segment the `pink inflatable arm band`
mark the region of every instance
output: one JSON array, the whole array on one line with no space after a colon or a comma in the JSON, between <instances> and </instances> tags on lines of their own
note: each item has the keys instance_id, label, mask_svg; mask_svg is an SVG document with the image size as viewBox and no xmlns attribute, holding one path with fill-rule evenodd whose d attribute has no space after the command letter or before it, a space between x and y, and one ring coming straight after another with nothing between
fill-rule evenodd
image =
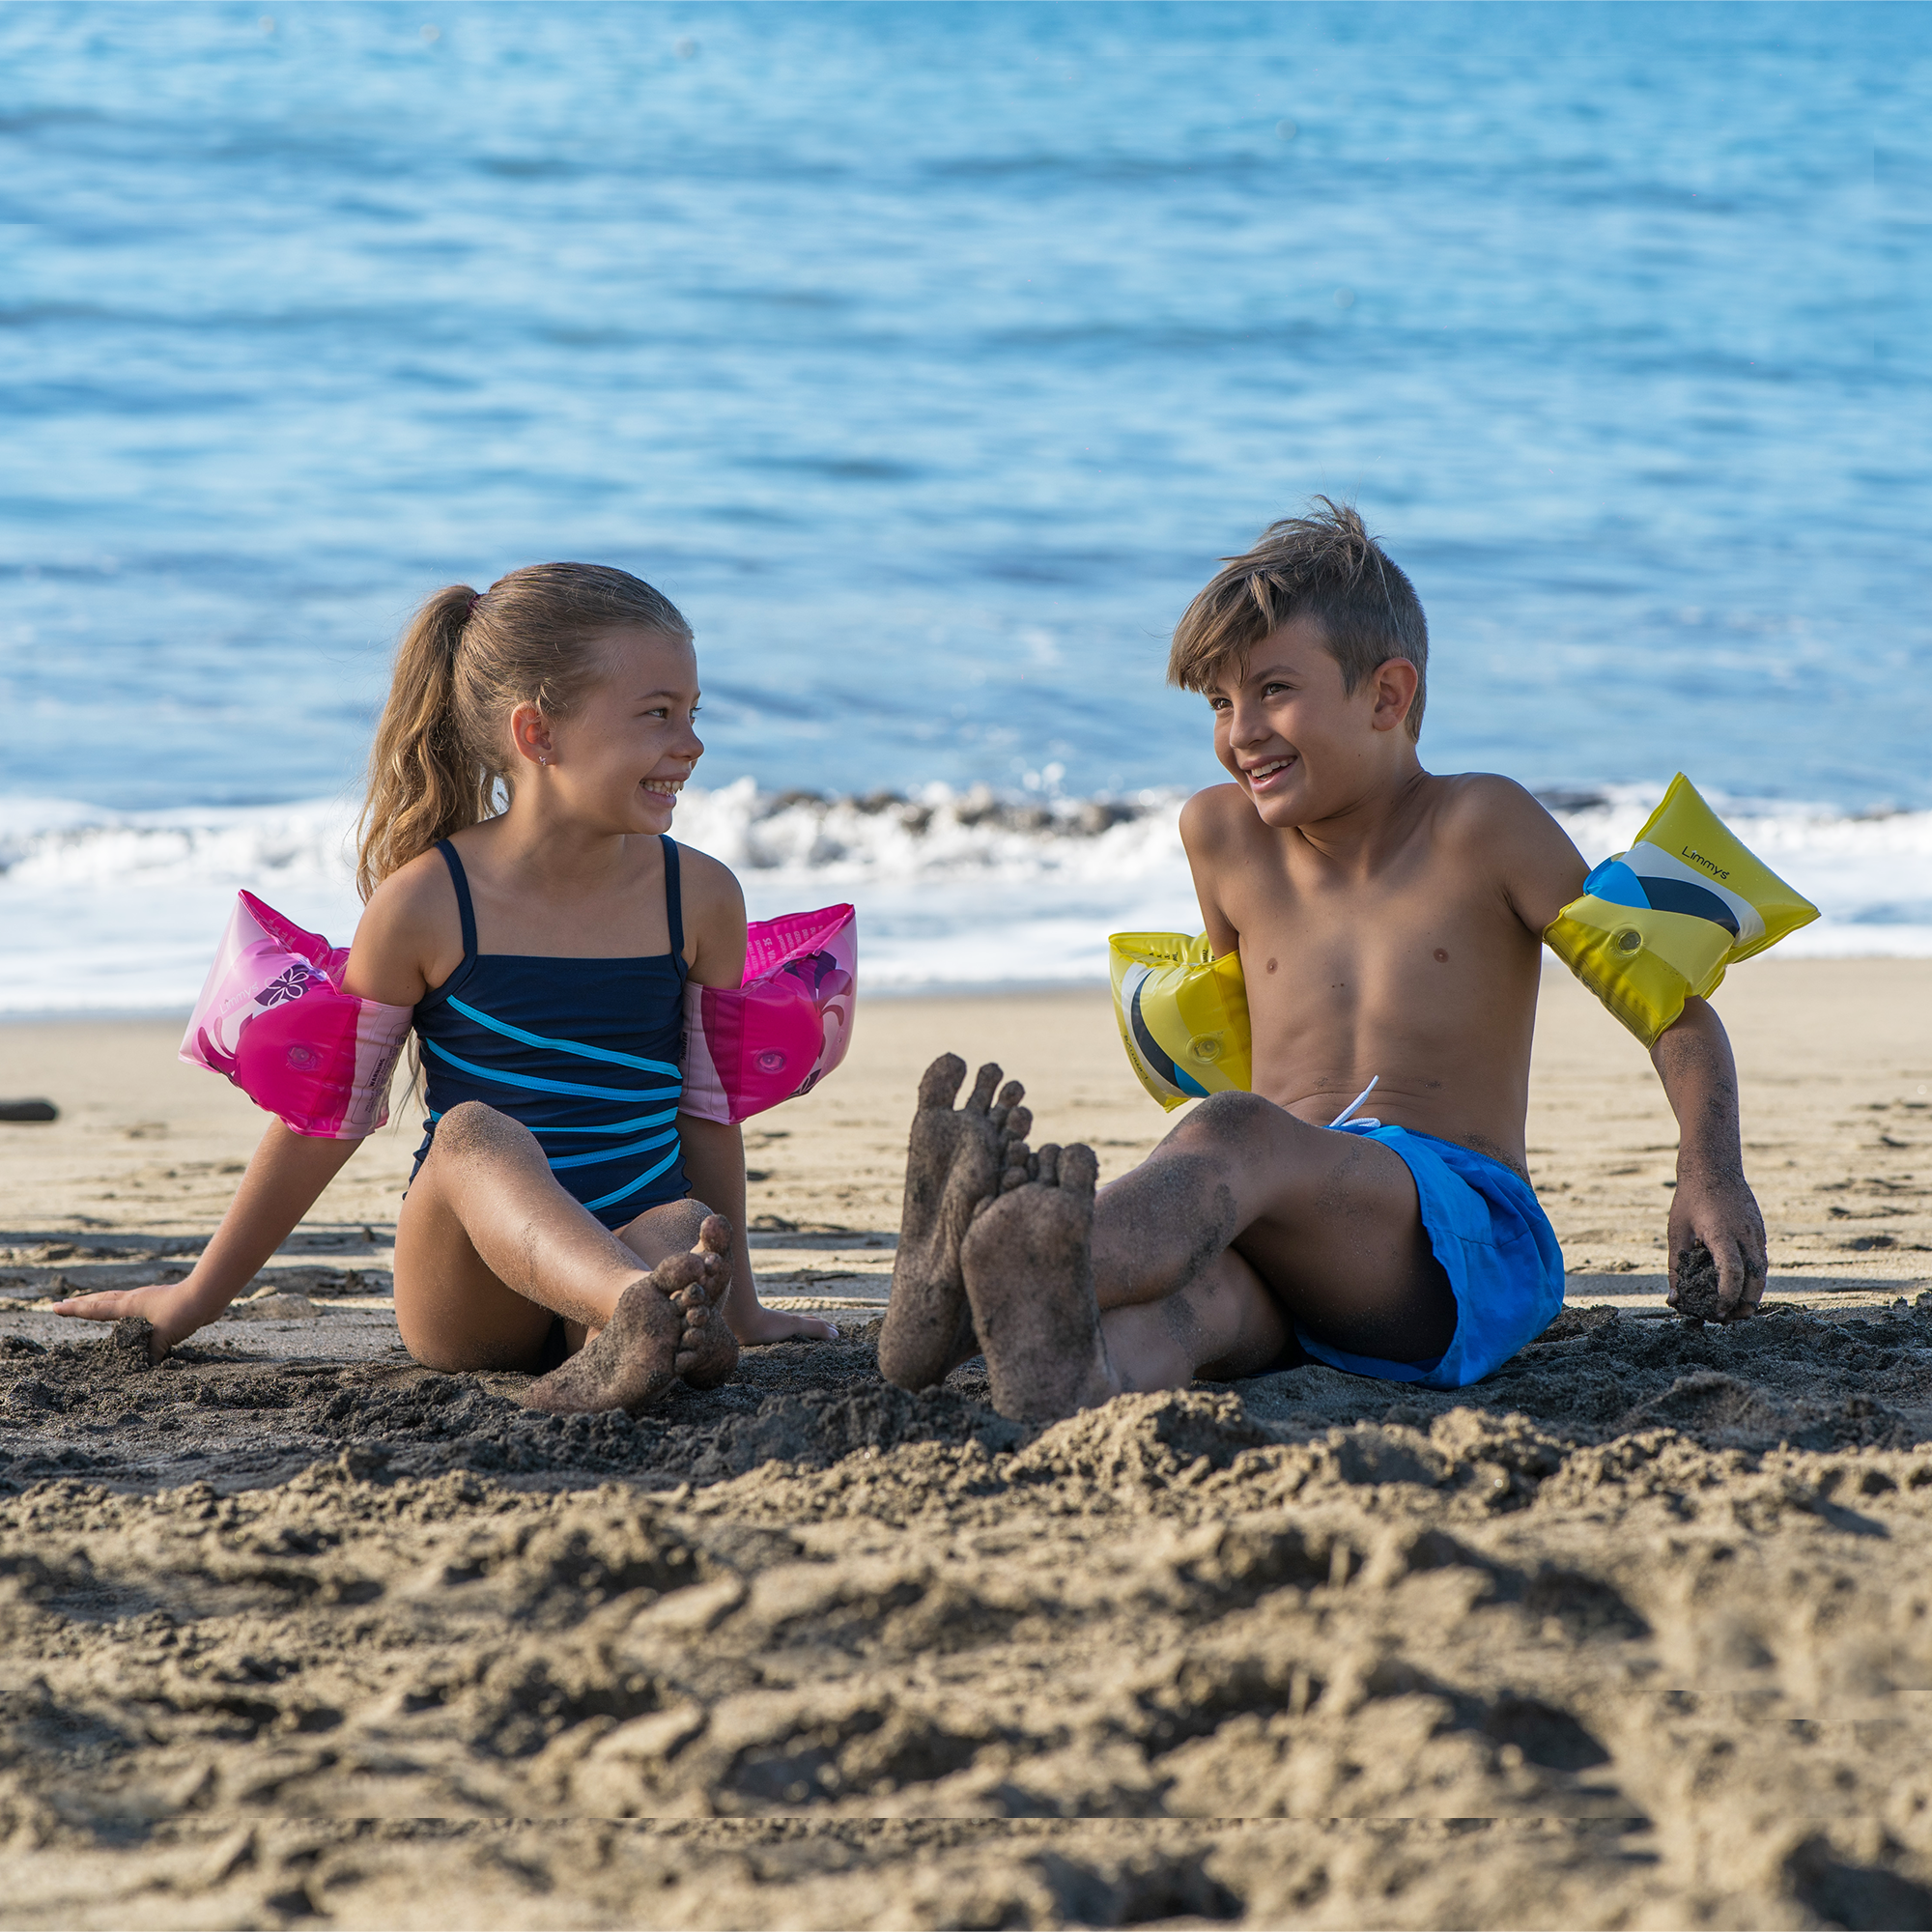
<instances>
[{"instance_id":1,"label":"pink inflatable arm band","mask_svg":"<svg viewBox=\"0 0 1932 1932\"><path fill-rule=\"evenodd\" d=\"M242 892L179 1050L181 1060L222 1073L261 1107L278 1116L291 1130L309 1137L358 1140L385 1122L389 1080L412 1025L413 1009L355 998L340 989L349 952L297 926L246 891Z\"/></svg>"},{"instance_id":2,"label":"pink inflatable arm band","mask_svg":"<svg viewBox=\"0 0 1932 1932\"><path fill-rule=\"evenodd\" d=\"M750 923L745 973L738 990L687 983L685 1012L687 1041L681 1112L703 1120L734 1123L809 1091L842 1062L851 1038L857 991L856 914L848 904Z\"/></svg>"}]
</instances>

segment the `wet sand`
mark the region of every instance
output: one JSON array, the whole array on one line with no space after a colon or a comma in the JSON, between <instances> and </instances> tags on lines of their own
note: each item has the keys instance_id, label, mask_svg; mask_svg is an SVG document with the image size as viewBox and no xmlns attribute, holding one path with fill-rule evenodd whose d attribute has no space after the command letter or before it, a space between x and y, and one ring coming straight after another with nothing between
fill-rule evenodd
<instances>
[{"instance_id":1,"label":"wet sand","mask_svg":"<svg viewBox=\"0 0 1932 1932\"><path fill-rule=\"evenodd\" d=\"M1571 1264L1569 1307L1547 1336L1488 1383L1449 1398L1308 1370L1119 1404L1038 1432L998 1418L977 1363L919 1399L880 1382L875 1351L914 1079L937 1051L998 1058L1029 1083L1040 1139L1087 1139L1115 1175L1151 1147L1163 1119L1128 1077L1099 995L869 1003L848 1065L825 1089L750 1127L755 1257L765 1296L832 1312L842 1340L750 1350L735 1381L643 1417L545 1418L517 1406L521 1378L430 1376L400 1351L388 1304L390 1232L414 1133L384 1134L362 1151L243 1303L156 1370L35 1304L191 1263L260 1127L242 1096L172 1060L176 1028L139 1022L0 1030L0 1090L59 1100L56 1125L0 1127L1 1922L23 1925L759 1925L1130 1923L1905 1925L1932 1920L1932 969L1915 962L1768 961L1743 968L1719 998L1744 1067L1747 1159L1772 1236L1770 1313L1728 1331L1682 1322L1662 1307L1663 1219L1676 1135L1643 1054L1554 968L1546 982L1530 1160Z\"/></svg>"}]
</instances>

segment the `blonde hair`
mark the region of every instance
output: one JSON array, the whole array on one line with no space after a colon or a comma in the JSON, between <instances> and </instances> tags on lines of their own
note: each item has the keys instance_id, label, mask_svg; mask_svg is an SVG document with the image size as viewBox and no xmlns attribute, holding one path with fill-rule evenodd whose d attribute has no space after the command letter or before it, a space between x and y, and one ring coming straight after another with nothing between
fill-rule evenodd
<instances>
[{"instance_id":1,"label":"blonde hair","mask_svg":"<svg viewBox=\"0 0 1932 1932\"><path fill-rule=\"evenodd\" d=\"M639 579L611 567L560 561L510 571L482 594L454 584L432 594L416 612L398 648L390 691L372 748L366 798L358 823L357 889L365 902L383 880L455 832L499 812L512 779L505 724L515 707L531 702L553 721L569 718L601 669L596 644L611 631L627 626L688 641L692 629L670 601Z\"/></svg>"},{"instance_id":2,"label":"blonde hair","mask_svg":"<svg viewBox=\"0 0 1932 1932\"><path fill-rule=\"evenodd\" d=\"M1426 702L1428 641L1426 616L1408 577L1384 554L1352 507L1317 496L1309 516L1275 522L1249 552L1230 559L1193 601L1174 632L1167 681L1189 691L1203 692L1230 656L1244 660L1264 639L1297 616L1308 615L1321 624L1328 652L1340 666L1345 693L1351 694L1382 664L1399 657L1416 667L1419 683L1404 722L1412 740L1418 738Z\"/></svg>"}]
</instances>

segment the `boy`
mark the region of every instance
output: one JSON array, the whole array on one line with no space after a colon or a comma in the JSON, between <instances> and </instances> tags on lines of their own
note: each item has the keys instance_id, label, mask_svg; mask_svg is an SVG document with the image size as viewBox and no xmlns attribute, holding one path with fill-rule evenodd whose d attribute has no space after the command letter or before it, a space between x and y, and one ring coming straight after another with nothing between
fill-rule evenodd
<instances>
[{"instance_id":1,"label":"boy","mask_svg":"<svg viewBox=\"0 0 1932 1932\"><path fill-rule=\"evenodd\" d=\"M965 1064L948 1055L922 1080L881 1367L892 1380L917 1389L982 1350L1000 1412L1031 1421L1062 1416L1121 1392L1248 1376L1310 1357L1364 1375L1451 1388L1481 1379L1545 1327L1562 1303L1562 1256L1526 1175L1525 1112L1543 930L1580 891L1587 867L1566 835L1527 792L1498 776L1434 777L1417 760L1428 668L1426 620L1410 582L1369 536L1354 511L1321 498L1317 514L1276 524L1198 595L1174 635L1169 680L1208 699L1217 755L1234 780L1189 799L1179 824L1214 953L1239 950L1253 1030L1253 1092L1211 1094L1187 1115L1142 1166L1096 1194L1095 1157L1087 1147L1027 1149L1022 1089L985 1066L964 1109L952 1110ZM1697 1239L1715 1257L1725 1319L1754 1313L1767 1273L1762 1221L1742 1171L1735 1065L1715 1010L1693 997L1652 1053L1682 1135L1669 1229L1672 1284ZM1372 1120L1352 1105L1374 1079Z\"/></svg>"}]
</instances>

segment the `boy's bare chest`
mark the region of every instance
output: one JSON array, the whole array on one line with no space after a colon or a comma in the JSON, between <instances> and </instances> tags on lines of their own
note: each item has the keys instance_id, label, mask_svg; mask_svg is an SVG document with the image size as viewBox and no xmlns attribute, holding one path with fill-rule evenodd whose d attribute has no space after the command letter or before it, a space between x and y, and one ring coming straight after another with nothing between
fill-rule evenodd
<instances>
[{"instance_id":1,"label":"boy's bare chest","mask_svg":"<svg viewBox=\"0 0 1932 1932\"><path fill-rule=\"evenodd\" d=\"M1339 880L1285 865L1255 867L1223 901L1236 927L1251 999L1264 1009L1274 1004L1269 994L1290 995L1297 1006L1357 1008L1365 998L1412 1002L1450 996L1474 987L1534 948L1500 895L1444 868L1418 863L1370 880Z\"/></svg>"}]
</instances>

